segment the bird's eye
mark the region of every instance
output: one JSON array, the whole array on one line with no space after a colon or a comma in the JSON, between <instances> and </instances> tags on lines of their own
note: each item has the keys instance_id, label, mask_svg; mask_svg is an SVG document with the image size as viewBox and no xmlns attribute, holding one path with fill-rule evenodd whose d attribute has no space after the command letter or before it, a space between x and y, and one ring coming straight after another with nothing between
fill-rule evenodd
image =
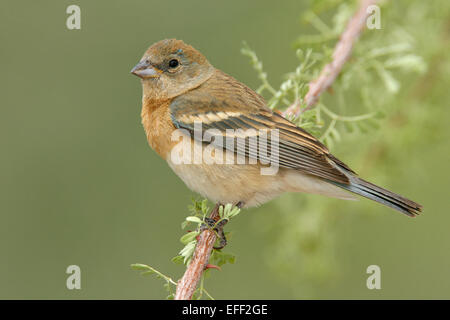
<instances>
[{"instance_id":1,"label":"bird's eye","mask_svg":"<svg viewBox=\"0 0 450 320\"><path fill-rule=\"evenodd\" d=\"M169 67L171 68L175 68L179 65L179 61L175 59L173 59L169 61Z\"/></svg>"}]
</instances>

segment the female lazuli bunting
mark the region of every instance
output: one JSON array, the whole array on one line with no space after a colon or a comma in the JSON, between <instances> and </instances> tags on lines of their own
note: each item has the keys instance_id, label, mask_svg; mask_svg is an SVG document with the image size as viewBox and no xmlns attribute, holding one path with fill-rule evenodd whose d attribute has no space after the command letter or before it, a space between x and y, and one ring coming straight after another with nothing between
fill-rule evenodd
<instances>
[{"instance_id":1,"label":"female lazuli bunting","mask_svg":"<svg viewBox=\"0 0 450 320\"><path fill-rule=\"evenodd\" d=\"M223 72L213 67L203 55L192 47L179 40L171 39L158 42L151 46L131 72L141 78L143 90L141 118L149 144L169 165L190 189L215 202L222 203L232 203L247 207L255 206L264 203L285 192L299 192L312 193L344 199L354 199L356 194L383 204L412 217L422 210L422 205L359 178L355 172L331 154L323 144L307 132L268 108L263 98L248 87ZM208 148L213 159L225 157L226 161L208 161L197 156L199 148ZM204 130L213 132L214 138L195 132L198 125ZM278 169L263 173L264 169L271 167L274 158ZM255 145L250 142L252 138L262 138ZM180 147L180 139L189 143ZM244 158L244 163L235 160Z\"/></svg>"}]
</instances>

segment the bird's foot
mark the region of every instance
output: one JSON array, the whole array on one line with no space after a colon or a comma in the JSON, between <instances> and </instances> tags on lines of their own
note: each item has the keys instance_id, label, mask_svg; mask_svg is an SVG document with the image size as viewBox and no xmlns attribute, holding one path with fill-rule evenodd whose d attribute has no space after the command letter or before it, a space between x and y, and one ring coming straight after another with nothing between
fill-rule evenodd
<instances>
[{"instance_id":1,"label":"bird's foot","mask_svg":"<svg viewBox=\"0 0 450 320\"><path fill-rule=\"evenodd\" d=\"M224 219L217 222L213 219L211 218L205 217L204 222L205 220L205 224L202 224L200 230L201 232L206 229L213 230L216 234L219 240L219 246L213 248L218 250L223 248L227 245L227 241L223 228L229 220Z\"/></svg>"},{"instance_id":2,"label":"bird's foot","mask_svg":"<svg viewBox=\"0 0 450 320\"><path fill-rule=\"evenodd\" d=\"M227 241L223 228L227 223L229 219L224 219L216 221L216 220L205 216L204 221L205 223L202 224L200 228L200 232L204 231L206 229L213 230L216 234L219 240L219 246L215 247L214 248L214 249L219 250L223 248L227 245ZM243 201L240 201L235 204L236 207L241 208L245 205ZM216 207L217 211L218 210L218 206L220 206L220 204L216 205Z\"/></svg>"}]
</instances>

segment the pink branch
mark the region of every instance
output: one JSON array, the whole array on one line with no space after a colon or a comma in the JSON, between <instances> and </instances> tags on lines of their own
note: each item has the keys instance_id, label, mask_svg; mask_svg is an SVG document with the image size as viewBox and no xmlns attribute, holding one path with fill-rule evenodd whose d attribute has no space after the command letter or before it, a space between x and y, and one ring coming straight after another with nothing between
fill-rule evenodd
<instances>
[{"instance_id":1,"label":"pink branch","mask_svg":"<svg viewBox=\"0 0 450 320\"><path fill-rule=\"evenodd\" d=\"M323 68L318 78L309 83L309 90L304 99L306 107L301 110L298 102L291 105L283 114L284 116L291 115L297 116L301 113L313 107L317 102L321 94L331 86L342 69L344 64L349 59L353 47L360 34L364 28L367 19L369 15L367 9L370 5L374 5L378 0L361 0L359 8L357 11L348 23L346 28L335 47L332 57L332 61Z\"/></svg>"}]
</instances>

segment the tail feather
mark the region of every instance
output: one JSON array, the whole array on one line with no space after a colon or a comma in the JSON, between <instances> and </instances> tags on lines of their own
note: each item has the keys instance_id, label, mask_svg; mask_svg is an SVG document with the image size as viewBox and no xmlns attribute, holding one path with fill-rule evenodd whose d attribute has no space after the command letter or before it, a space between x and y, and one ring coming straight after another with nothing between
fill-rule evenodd
<instances>
[{"instance_id":1,"label":"tail feather","mask_svg":"<svg viewBox=\"0 0 450 320\"><path fill-rule=\"evenodd\" d=\"M333 183L344 189L380 203L397 210L411 217L414 217L419 214L422 210L422 206L419 204L412 201L392 192L375 185L360 178L353 175L350 180L350 184L346 184L334 182Z\"/></svg>"}]
</instances>

